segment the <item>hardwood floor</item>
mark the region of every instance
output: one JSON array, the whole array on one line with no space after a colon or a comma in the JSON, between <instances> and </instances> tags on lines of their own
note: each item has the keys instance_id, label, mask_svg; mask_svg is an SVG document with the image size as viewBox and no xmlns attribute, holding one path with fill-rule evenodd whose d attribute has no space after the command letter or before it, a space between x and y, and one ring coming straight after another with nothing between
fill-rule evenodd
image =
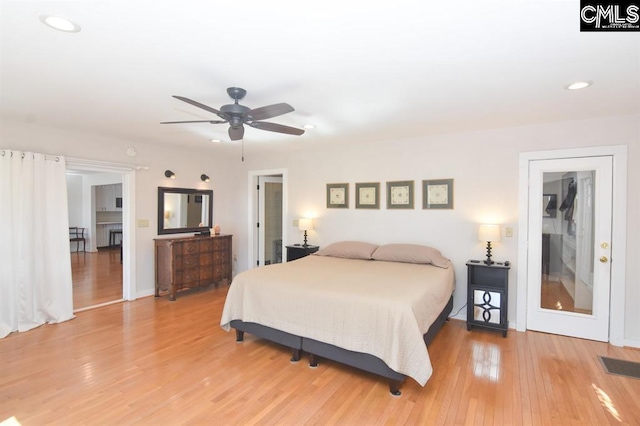
<instances>
[{"instance_id":1,"label":"hardwood floor","mask_svg":"<svg viewBox=\"0 0 640 426\"><path fill-rule=\"evenodd\" d=\"M429 348L434 374L424 388L409 379L401 386L402 396L393 398L384 379L324 360L313 370L305 357L298 363L291 363L289 350L246 334L244 343L236 343L234 333L227 333L218 326L228 286L222 286L181 292L176 301L151 297L82 312L69 322L46 326L24 333L15 333L0 341L0 421L13 415L24 425L93 425L332 424L359 425L390 424L573 425L640 424L640 380L606 374L596 355L640 361L640 351L596 342L533 332L520 333L510 330L507 339L492 331L475 330L468 332L463 322L449 321Z\"/></svg>"},{"instance_id":2,"label":"hardwood floor","mask_svg":"<svg viewBox=\"0 0 640 426\"><path fill-rule=\"evenodd\" d=\"M73 288L73 302L74 310L122 299L122 265L120 261L120 248L107 249L92 253L72 252L71 257Z\"/></svg>"},{"instance_id":3,"label":"hardwood floor","mask_svg":"<svg viewBox=\"0 0 640 426\"><path fill-rule=\"evenodd\" d=\"M557 277L550 278L544 274L542 275L541 298L541 307L546 309L557 310L563 310L567 312L573 312L587 314L592 314L591 310L581 309L574 307L574 300Z\"/></svg>"}]
</instances>

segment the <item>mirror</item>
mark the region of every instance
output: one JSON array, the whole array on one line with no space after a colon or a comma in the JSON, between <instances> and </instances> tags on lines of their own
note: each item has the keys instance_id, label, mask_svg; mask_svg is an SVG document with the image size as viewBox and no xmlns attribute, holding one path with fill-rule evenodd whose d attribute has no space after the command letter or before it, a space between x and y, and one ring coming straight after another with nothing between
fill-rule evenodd
<instances>
[{"instance_id":1,"label":"mirror","mask_svg":"<svg viewBox=\"0 0 640 426\"><path fill-rule=\"evenodd\" d=\"M158 234L169 234L208 231L212 226L212 214L213 190L204 190L177 188L158 187Z\"/></svg>"}]
</instances>

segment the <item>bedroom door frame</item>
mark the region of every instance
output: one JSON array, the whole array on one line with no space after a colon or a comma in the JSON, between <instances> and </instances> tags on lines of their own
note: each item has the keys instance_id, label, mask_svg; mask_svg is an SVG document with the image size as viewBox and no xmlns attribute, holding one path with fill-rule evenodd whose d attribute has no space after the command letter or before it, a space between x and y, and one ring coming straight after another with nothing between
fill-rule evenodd
<instances>
[{"instance_id":1,"label":"bedroom door frame","mask_svg":"<svg viewBox=\"0 0 640 426\"><path fill-rule=\"evenodd\" d=\"M268 184L280 184L280 192L282 192L282 178L281 174L276 176L258 176L259 187L258 188L258 201L259 205L258 214L258 220L260 224L258 231L258 238L257 242L258 250L257 266L265 266L267 260L266 258L267 244L266 240L267 236L267 231L269 223L267 215L268 204L267 203L268 193L267 188ZM283 219L281 216L280 221L280 230L279 237L282 245L282 231ZM280 203L280 209L282 206L282 199Z\"/></svg>"},{"instance_id":2,"label":"bedroom door frame","mask_svg":"<svg viewBox=\"0 0 640 426\"><path fill-rule=\"evenodd\" d=\"M135 217L135 199L134 195L136 182L136 171L134 166L123 164L72 158L67 158L67 171L96 172L122 174L122 179L123 191L122 195L123 201L122 219L123 241L122 245L123 253L123 300L131 301L136 299L136 256L134 248L136 245L136 235L133 221ZM87 309L83 308L75 312ZM88 307L93 308L98 306Z\"/></svg>"},{"instance_id":3,"label":"bedroom door frame","mask_svg":"<svg viewBox=\"0 0 640 426\"><path fill-rule=\"evenodd\" d=\"M259 178L264 177L281 176L282 180L282 233L283 249L287 240L288 228L286 224L288 216L288 173L287 169L269 169L265 170L248 171L248 211L247 232L248 238L247 247L249 248L247 259L247 269L252 269L257 267L257 254L259 249L258 244L259 243L257 226L259 211L259 204L257 187Z\"/></svg>"},{"instance_id":4,"label":"bedroom door frame","mask_svg":"<svg viewBox=\"0 0 640 426\"><path fill-rule=\"evenodd\" d=\"M605 342L609 341L611 268L609 260L611 247L612 179L613 164L611 156L588 157L530 161L529 192L529 257L528 296L527 329ZM562 203L559 210L552 210L555 214L554 222L544 222L542 213L545 209L543 198L545 183L550 193L555 193ZM570 297L565 300L559 295L552 300L556 302L554 306L541 295L552 288L563 288ZM549 243L547 272L543 273L542 237L546 226Z\"/></svg>"},{"instance_id":5,"label":"bedroom door frame","mask_svg":"<svg viewBox=\"0 0 640 426\"><path fill-rule=\"evenodd\" d=\"M627 208L627 145L615 145L611 146L532 152L525 152L520 154L519 165L519 216L518 233L520 237L518 243L517 296L516 329L520 331L527 331L527 307L529 267L536 267L528 264L529 254L529 244L528 240L530 219L529 214L529 170L531 161L542 160L611 156L613 165L611 262L611 274L610 305L615 309L610 309L609 336L609 343L618 346L624 346L626 271L626 230Z\"/></svg>"}]
</instances>

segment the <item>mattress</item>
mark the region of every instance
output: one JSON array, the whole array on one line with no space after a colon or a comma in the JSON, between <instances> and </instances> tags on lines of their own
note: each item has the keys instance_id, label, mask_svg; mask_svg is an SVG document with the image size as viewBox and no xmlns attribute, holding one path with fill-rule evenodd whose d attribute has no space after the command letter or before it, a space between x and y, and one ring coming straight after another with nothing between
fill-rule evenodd
<instances>
[{"instance_id":1,"label":"mattress","mask_svg":"<svg viewBox=\"0 0 640 426\"><path fill-rule=\"evenodd\" d=\"M454 289L454 271L450 263L446 269L432 265L342 258L312 255L292 262L268 266L243 272L235 277L229 290L221 318L221 326L228 331L232 320L256 323L292 334L331 344L344 349L373 355L384 361L390 368L415 380L423 386L431 376L432 368L423 336L448 302Z\"/></svg>"}]
</instances>

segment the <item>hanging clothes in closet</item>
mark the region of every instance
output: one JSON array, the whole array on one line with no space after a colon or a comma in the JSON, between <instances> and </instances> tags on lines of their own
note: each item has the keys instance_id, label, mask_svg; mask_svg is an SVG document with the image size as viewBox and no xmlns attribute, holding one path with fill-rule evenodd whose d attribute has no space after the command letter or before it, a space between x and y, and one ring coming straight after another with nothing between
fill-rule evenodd
<instances>
[{"instance_id":1,"label":"hanging clothes in closet","mask_svg":"<svg viewBox=\"0 0 640 426\"><path fill-rule=\"evenodd\" d=\"M573 236L572 228L573 230L572 224L574 216L575 204L577 193L577 185L574 179L572 178L570 184L569 182L567 193L560 206L558 210L564 213L563 218L568 221L568 225L569 234Z\"/></svg>"}]
</instances>

